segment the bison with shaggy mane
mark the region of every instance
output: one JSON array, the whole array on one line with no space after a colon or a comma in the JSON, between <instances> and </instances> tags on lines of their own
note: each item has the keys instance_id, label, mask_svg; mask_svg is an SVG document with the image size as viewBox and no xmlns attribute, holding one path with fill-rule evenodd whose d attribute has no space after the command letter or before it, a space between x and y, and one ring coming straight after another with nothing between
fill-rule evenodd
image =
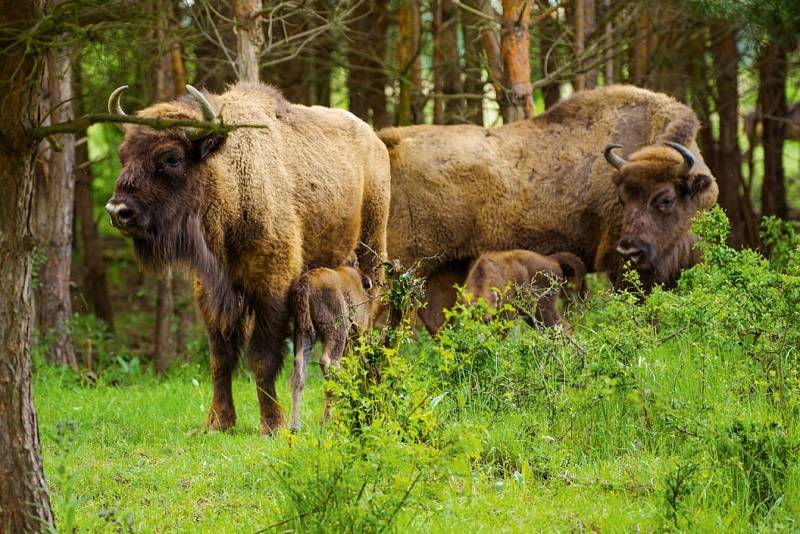
<instances>
[{"instance_id":1,"label":"bison with shaggy mane","mask_svg":"<svg viewBox=\"0 0 800 534\"><path fill-rule=\"evenodd\" d=\"M392 195L388 233L388 253L407 265L423 258L435 258L427 263L427 307L419 313L429 329L436 330L443 320L442 309L455 303L454 283L463 284L469 263L485 251L525 249L547 254L568 250L578 256L591 272L606 271L616 286L622 285L621 271L625 260L635 265L645 286L674 283L682 269L698 261L689 232L692 216L716 203L718 188L694 141L700 124L692 110L668 96L629 86L614 86L579 93L537 117L490 129L471 125L391 127L378 133L391 153Z\"/></svg>"},{"instance_id":2,"label":"bison with shaggy mane","mask_svg":"<svg viewBox=\"0 0 800 534\"><path fill-rule=\"evenodd\" d=\"M347 111L290 104L274 89L258 83L239 83L221 95L205 95L188 85L191 96L139 110L138 117L189 120L219 121L219 114L227 125L258 124L260 128L240 128L221 135L181 127L158 131L145 126L127 125L120 151L122 169L107 207L113 225L132 238L137 256L143 265L157 270L174 263L187 265L195 275L195 294L209 333L213 394L207 426L222 431L236 423L230 380L241 349L249 338L248 359L256 381L263 433L269 434L284 423L275 388L275 380L283 359L284 342L289 333L288 295L292 283L305 271L321 266L336 267L349 259L354 251L366 276L380 280L379 255L385 254L390 181L387 150L368 126ZM109 98L110 112L124 113L118 103L122 87Z\"/></svg>"}]
</instances>

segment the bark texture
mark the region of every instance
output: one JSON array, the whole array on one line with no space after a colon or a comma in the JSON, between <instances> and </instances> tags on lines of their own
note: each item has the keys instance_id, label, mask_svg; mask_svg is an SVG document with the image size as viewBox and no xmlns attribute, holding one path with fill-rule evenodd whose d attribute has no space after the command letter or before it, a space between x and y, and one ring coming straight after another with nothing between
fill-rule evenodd
<instances>
[{"instance_id":1,"label":"bark texture","mask_svg":"<svg viewBox=\"0 0 800 534\"><path fill-rule=\"evenodd\" d=\"M452 124L465 122L465 101L462 95L463 87L460 76L461 70L458 42L458 23L457 10L452 0L439 0L434 3L433 31L434 47L433 61L434 73L434 88L436 95L434 102L434 124Z\"/></svg>"},{"instance_id":2,"label":"bark texture","mask_svg":"<svg viewBox=\"0 0 800 534\"><path fill-rule=\"evenodd\" d=\"M36 216L35 221L37 236L42 242L39 252L46 258L40 269L36 297L37 326L47 345L47 357L50 362L68 366L76 366L75 353L68 330L72 311L70 295L70 271L71 267L74 197L75 140L71 134L57 137L58 149L44 142L40 146L40 175L34 187ZM72 94L70 58L67 49L52 49L45 54L47 76L44 117L52 124L72 120Z\"/></svg>"},{"instance_id":3,"label":"bark texture","mask_svg":"<svg viewBox=\"0 0 800 534\"><path fill-rule=\"evenodd\" d=\"M35 126L36 107L41 93L42 67L20 44L2 49L0 57L0 189L3 193L0 197L0 280L0 452L0 532L42 532L54 523L41 462L39 437L31 387L30 341L33 318L31 295L32 258L36 241L30 230L33 195L33 151L35 147L28 135L28 130ZM0 26L22 26L40 20L43 14L43 1L19 2L15 0L0 0Z\"/></svg>"},{"instance_id":4,"label":"bark texture","mask_svg":"<svg viewBox=\"0 0 800 534\"><path fill-rule=\"evenodd\" d=\"M241 81L259 81L259 60L264 41L261 22L262 0L235 0L234 7L236 24L235 31L237 38L237 46L236 69L237 78Z\"/></svg>"},{"instance_id":5,"label":"bark texture","mask_svg":"<svg viewBox=\"0 0 800 534\"><path fill-rule=\"evenodd\" d=\"M501 47L501 54L505 76L502 93L497 95L501 111L505 123L509 123L532 116L533 108L530 57L530 3L526 0L502 0L503 7Z\"/></svg>"},{"instance_id":6,"label":"bark texture","mask_svg":"<svg viewBox=\"0 0 800 534\"><path fill-rule=\"evenodd\" d=\"M384 66L386 51L386 34L389 22L388 11L388 2L384 0L372 0L358 5L351 27L352 34L347 56L349 69L348 79L349 109L364 121L371 122L374 128L378 129L389 125L386 104L386 90L387 78Z\"/></svg>"},{"instance_id":7,"label":"bark texture","mask_svg":"<svg viewBox=\"0 0 800 534\"><path fill-rule=\"evenodd\" d=\"M762 141L764 156L764 174L762 190L762 215L772 215L783 218L787 217L786 189L784 179L783 156L783 148L785 137L787 104L786 103L786 83L788 72L788 63L786 50L776 44L768 43L761 51L758 58L759 84L758 100L763 128Z\"/></svg>"},{"instance_id":8,"label":"bark texture","mask_svg":"<svg viewBox=\"0 0 800 534\"><path fill-rule=\"evenodd\" d=\"M418 0L406 0L398 9L398 20L399 36L396 53L399 72L399 78L400 92L396 120L398 125L418 124L423 122L422 107L421 75L420 40L420 14Z\"/></svg>"}]
</instances>

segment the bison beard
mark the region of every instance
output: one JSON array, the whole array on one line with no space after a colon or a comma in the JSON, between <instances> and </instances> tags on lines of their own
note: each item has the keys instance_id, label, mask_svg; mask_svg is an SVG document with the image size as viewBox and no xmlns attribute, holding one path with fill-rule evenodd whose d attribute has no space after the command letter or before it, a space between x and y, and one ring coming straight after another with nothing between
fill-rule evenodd
<instances>
[{"instance_id":1,"label":"bison beard","mask_svg":"<svg viewBox=\"0 0 800 534\"><path fill-rule=\"evenodd\" d=\"M290 285L305 271L315 267L343 265L355 254L366 275L381 280L380 259L386 252L386 225L389 203L389 163L386 148L367 125L345 111L287 103L278 92L262 84L239 83L220 95L202 95L190 87L192 98L156 104L138 113L143 117L214 121L214 108L224 110L226 124L258 123L264 128L239 128L222 137L177 129L159 131L128 124L120 154L123 166L107 208L114 224L133 239L137 256L143 267L157 270L173 264L184 265L195 274L195 295L209 335L213 394L207 424L211 430L224 430L235 424L236 417L231 389L232 375L242 348L247 341L249 366L255 376L263 433L270 434L283 424L283 413L276 396L275 380L284 358L284 342L288 336L288 300ZM108 104L112 112L120 112L119 91L115 91Z\"/></svg>"}]
</instances>

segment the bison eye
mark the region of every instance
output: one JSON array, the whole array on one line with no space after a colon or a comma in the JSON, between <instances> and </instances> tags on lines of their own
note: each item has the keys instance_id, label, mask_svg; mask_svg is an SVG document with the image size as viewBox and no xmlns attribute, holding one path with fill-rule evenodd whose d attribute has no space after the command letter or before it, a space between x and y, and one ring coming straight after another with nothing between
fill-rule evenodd
<instances>
[{"instance_id":1,"label":"bison eye","mask_svg":"<svg viewBox=\"0 0 800 534\"><path fill-rule=\"evenodd\" d=\"M671 210L674 204L674 199L670 198L664 198L660 200L659 200L657 204L658 208L663 211L667 211Z\"/></svg>"},{"instance_id":2,"label":"bison eye","mask_svg":"<svg viewBox=\"0 0 800 534\"><path fill-rule=\"evenodd\" d=\"M165 165L173 168L178 167L180 163L180 159L178 157L174 156L168 156L163 160Z\"/></svg>"}]
</instances>

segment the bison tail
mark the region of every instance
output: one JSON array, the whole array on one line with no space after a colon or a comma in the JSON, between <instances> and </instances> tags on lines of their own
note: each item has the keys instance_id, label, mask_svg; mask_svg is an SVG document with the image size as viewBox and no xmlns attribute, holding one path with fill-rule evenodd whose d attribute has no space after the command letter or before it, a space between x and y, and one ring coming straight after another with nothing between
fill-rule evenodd
<instances>
[{"instance_id":1,"label":"bison tail","mask_svg":"<svg viewBox=\"0 0 800 534\"><path fill-rule=\"evenodd\" d=\"M295 323L295 330L300 332L308 336L314 337L314 329L313 322L311 318L310 301L310 297L312 290L308 276L301 276L293 285L290 292L290 302L293 308Z\"/></svg>"},{"instance_id":2,"label":"bison tail","mask_svg":"<svg viewBox=\"0 0 800 534\"><path fill-rule=\"evenodd\" d=\"M560 266L565 277L572 285L575 291L582 300L586 295L586 289L585 278L587 273L587 269L584 263L579 257L572 253L568 252L562 252L551 255L551 258L555 260Z\"/></svg>"}]
</instances>

